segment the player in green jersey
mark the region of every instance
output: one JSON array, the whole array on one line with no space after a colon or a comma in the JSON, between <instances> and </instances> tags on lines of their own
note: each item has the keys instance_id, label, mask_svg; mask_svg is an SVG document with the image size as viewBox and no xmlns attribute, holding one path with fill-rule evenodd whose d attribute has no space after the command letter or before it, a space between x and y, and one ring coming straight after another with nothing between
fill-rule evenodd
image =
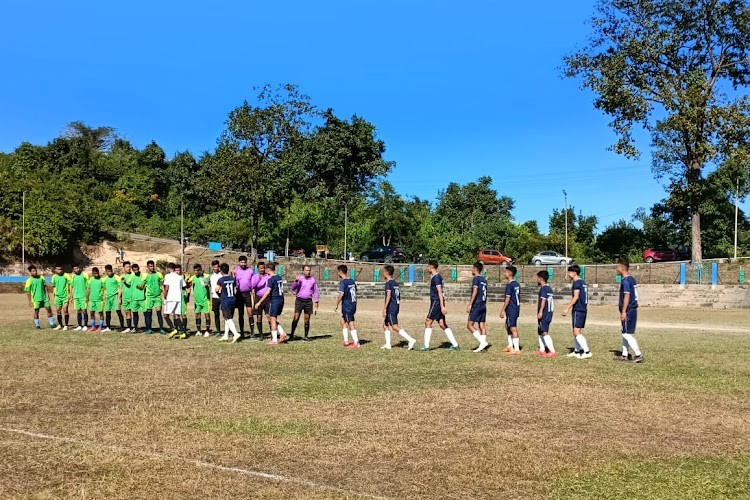
<instances>
[{"instance_id":1,"label":"player in green jersey","mask_svg":"<svg viewBox=\"0 0 750 500\"><path fill-rule=\"evenodd\" d=\"M111 319L113 311L117 313L119 321L120 330L124 330L124 323L123 314L120 309L121 305L121 294L120 277L114 274L112 265L107 264L105 267L105 276L102 278L104 286L104 296L105 328L101 331L106 332L112 331Z\"/></svg>"},{"instance_id":2,"label":"player in green jersey","mask_svg":"<svg viewBox=\"0 0 750 500\"><path fill-rule=\"evenodd\" d=\"M197 335L201 335L201 314L203 314L205 321L205 328L203 336L209 338L211 329L210 324L210 278L204 274L200 264L193 265L194 275L190 277L186 280L188 284L188 289L192 291L194 303L194 307Z\"/></svg>"},{"instance_id":3,"label":"player in green jersey","mask_svg":"<svg viewBox=\"0 0 750 500\"><path fill-rule=\"evenodd\" d=\"M103 281L97 266L92 269L92 276L88 279L87 287L89 292L88 299L90 314L90 326L89 330L93 332L101 332L104 328L103 305L104 307L104 292ZM99 319L97 324L97 312Z\"/></svg>"},{"instance_id":4,"label":"player in green jersey","mask_svg":"<svg viewBox=\"0 0 750 500\"><path fill-rule=\"evenodd\" d=\"M138 264L132 264L132 276L130 280L130 287L132 292L131 301L131 307L133 326L131 333L138 333L139 319L139 312L145 311L145 301L146 295L145 288L145 275L141 273Z\"/></svg>"},{"instance_id":5,"label":"player in green jersey","mask_svg":"<svg viewBox=\"0 0 750 500\"><path fill-rule=\"evenodd\" d=\"M71 276L63 272L63 267L59 265L55 267L52 280L54 303L57 315L57 325L55 330L68 330L69 324L69 307L71 296L69 292L70 282ZM64 316L64 324L63 321L63 314Z\"/></svg>"},{"instance_id":6,"label":"player in green jersey","mask_svg":"<svg viewBox=\"0 0 750 500\"><path fill-rule=\"evenodd\" d=\"M128 260L122 263L123 271L120 276L121 298L121 308L123 312L128 326L123 331L123 333L130 333L133 328L132 319L132 297L133 291L131 285L133 274L131 268L131 264Z\"/></svg>"},{"instance_id":7,"label":"player in green jersey","mask_svg":"<svg viewBox=\"0 0 750 500\"><path fill-rule=\"evenodd\" d=\"M153 309L156 309L157 320L160 334L166 335L167 333L164 329L164 323L162 313L162 309L163 301L162 296L163 290L162 288L164 277L162 273L156 270L154 261L150 260L146 262L148 271L145 275L146 295L145 312L144 314L146 326L146 334L152 334L152 315Z\"/></svg>"},{"instance_id":8,"label":"player in green jersey","mask_svg":"<svg viewBox=\"0 0 750 500\"><path fill-rule=\"evenodd\" d=\"M77 316L77 321L78 325L75 331L87 331L88 315L86 304L87 292L88 294L87 285L89 276L81 270L80 266L74 264L70 282L70 293Z\"/></svg>"},{"instance_id":9,"label":"player in green jersey","mask_svg":"<svg viewBox=\"0 0 750 500\"><path fill-rule=\"evenodd\" d=\"M45 308L48 315L48 321L51 328L55 326L55 322L52 313L50 297L46 286L46 282L44 276L38 274L37 266L31 265L28 269L30 276L25 283L24 290L27 294L29 301L29 305L34 309L34 325L37 330L41 329L39 317L39 309Z\"/></svg>"}]
</instances>

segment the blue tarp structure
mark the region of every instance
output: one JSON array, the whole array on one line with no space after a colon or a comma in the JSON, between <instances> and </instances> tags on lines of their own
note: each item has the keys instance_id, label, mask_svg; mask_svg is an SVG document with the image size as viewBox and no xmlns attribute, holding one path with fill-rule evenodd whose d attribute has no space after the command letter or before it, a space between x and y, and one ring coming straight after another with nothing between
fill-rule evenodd
<instances>
[{"instance_id":1,"label":"blue tarp structure","mask_svg":"<svg viewBox=\"0 0 750 500\"><path fill-rule=\"evenodd\" d=\"M209 242L208 245L208 250L211 251L221 251L222 249L222 243L220 242Z\"/></svg>"}]
</instances>

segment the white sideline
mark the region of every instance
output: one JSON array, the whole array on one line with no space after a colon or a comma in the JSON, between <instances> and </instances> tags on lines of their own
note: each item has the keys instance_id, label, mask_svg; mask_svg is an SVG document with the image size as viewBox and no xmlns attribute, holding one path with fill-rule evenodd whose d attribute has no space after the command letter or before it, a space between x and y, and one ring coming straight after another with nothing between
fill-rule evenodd
<instances>
[{"instance_id":1,"label":"white sideline","mask_svg":"<svg viewBox=\"0 0 750 500\"><path fill-rule=\"evenodd\" d=\"M85 447L101 449L121 454L141 455L152 459L166 461L179 461L191 464L197 467L250 476L277 482L295 484L344 494L380 500L388 500L388 497L384 497L323 484L304 479L273 474L236 467L231 467L195 459L127 448L122 446L97 443L68 437L52 435L5 427L0 427L0 431L35 438L67 443Z\"/></svg>"}]
</instances>

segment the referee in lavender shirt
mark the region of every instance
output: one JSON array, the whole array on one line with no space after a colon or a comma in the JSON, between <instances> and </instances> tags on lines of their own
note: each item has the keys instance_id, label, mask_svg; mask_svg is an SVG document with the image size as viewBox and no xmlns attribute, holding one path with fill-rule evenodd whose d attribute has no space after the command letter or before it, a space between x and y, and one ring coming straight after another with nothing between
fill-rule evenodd
<instances>
[{"instance_id":1,"label":"referee in lavender shirt","mask_svg":"<svg viewBox=\"0 0 750 500\"><path fill-rule=\"evenodd\" d=\"M256 323L260 340L263 340L263 313L265 312L267 318L270 321L269 313L270 301L264 301L259 308L257 304L264 295L267 288L267 283L270 277L270 275L266 273L265 262L258 262L258 272L252 276L251 287L255 293L255 305Z\"/></svg>"},{"instance_id":2,"label":"referee in lavender shirt","mask_svg":"<svg viewBox=\"0 0 750 500\"><path fill-rule=\"evenodd\" d=\"M237 284L237 290L235 298L236 299L235 306L239 316L239 331L241 338L244 338L245 312L247 312L250 331L250 338L253 339L254 329L254 320L253 316L254 302L254 295L252 292L252 279L255 271L247 265L247 257L243 255L238 258L238 265L233 269L233 274Z\"/></svg>"},{"instance_id":3,"label":"referee in lavender shirt","mask_svg":"<svg viewBox=\"0 0 750 500\"><path fill-rule=\"evenodd\" d=\"M313 311L313 302L315 313L317 313L319 302L319 292L316 280L311 275L311 268L308 264L303 267L303 274L298 277L291 286L291 290L296 293L294 316L289 340L292 340L298 324L301 313L304 312L304 336L303 341L309 341L310 318Z\"/></svg>"}]
</instances>

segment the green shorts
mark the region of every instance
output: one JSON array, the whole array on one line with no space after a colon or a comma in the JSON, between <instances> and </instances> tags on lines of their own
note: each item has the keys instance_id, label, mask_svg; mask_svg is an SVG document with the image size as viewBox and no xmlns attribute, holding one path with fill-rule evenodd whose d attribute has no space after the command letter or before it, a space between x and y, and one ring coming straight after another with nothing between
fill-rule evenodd
<instances>
[{"instance_id":1,"label":"green shorts","mask_svg":"<svg viewBox=\"0 0 750 500\"><path fill-rule=\"evenodd\" d=\"M184 316L187 314L187 305L185 301L182 301L181 304L181 315Z\"/></svg>"},{"instance_id":2,"label":"green shorts","mask_svg":"<svg viewBox=\"0 0 750 500\"><path fill-rule=\"evenodd\" d=\"M87 309L87 305L86 300L85 298L74 298L73 300L74 310L78 311L82 311Z\"/></svg>"},{"instance_id":3,"label":"green shorts","mask_svg":"<svg viewBox=\"0 0 750 500\"><path fill-rule=\"evenodd\" d=\"M93 300L89 302L89 310L92 312L102 312L103 310L103 301L101 300Z\"/></svg>"},{"instance_id":4,"label":"green shorts","mask_svg":"<svg viewBox=\"0 0 750 500\"><path fill-rule=\"evenodd\" d=\"M50 308L50 302L48 298L46 298L40 301L36 301L32 300L33 308L35 309Z\"/></svg>"},{"instance_id":5,"label":"green shorts","mask_svg":"<svg viewBox=\"0 0 750 500\"><path fill-rule=\"evenodd\" d=\"M126 311L130 311L132 308L132 299L123 297L122 300L122 310Z\"/></svg>"},{"instance_id":6,"label":"green shorts","mask_svg":"<svg viewBox=\"0 0 750 500\"><path fill-rule=\"evenodd\" d=\"M194 310L195 314L199 314L203 313L207 314L210 313L210 304L207 300L203 302L196 302L194 305Z\"/></svg>"},{"instance_id":7,"label":"green shorts","mask_svg":"<svg viewBox=\"0 0 750 500\"><path fill-rule=\"evenodd\" d=\"M58 297L54 297L54 304L57 309L60 309L64 307L68 304L70 298L66 297L62 298Z\"/></svg>"},{"instance_id":8,"label":"green shorts","mask_svg":"<svg viewBox=\"0 0 750 500\"><path fill-rule=\"evenodd\" d=\"M130 302L130 310L133 312L145 312L146 309L145 304L145 300L137 300L135 299Z\"/></svg>"},{"instance_id":9,"label":"green shorts","mask_svg":"<svg viewBox=\"0 0 750 500\"><path fill-rule=\"evenodd\" d=\"M104 310L108 312L117 311L119 310L119 298L116 294L115 296L109 297L106 298L104 306Z\"/></svg>"},{"instance_id":10,"label":"green shorts","mask_svg":"<svg viewBox=\"0 0 750 500\"><path fill-rule=\"evenodd\" d=\"M147 297L145 303L145 310L151 310L155 308L161 308L163 305L163 299L160 297Z\"/></svg>"}]
</instances>

